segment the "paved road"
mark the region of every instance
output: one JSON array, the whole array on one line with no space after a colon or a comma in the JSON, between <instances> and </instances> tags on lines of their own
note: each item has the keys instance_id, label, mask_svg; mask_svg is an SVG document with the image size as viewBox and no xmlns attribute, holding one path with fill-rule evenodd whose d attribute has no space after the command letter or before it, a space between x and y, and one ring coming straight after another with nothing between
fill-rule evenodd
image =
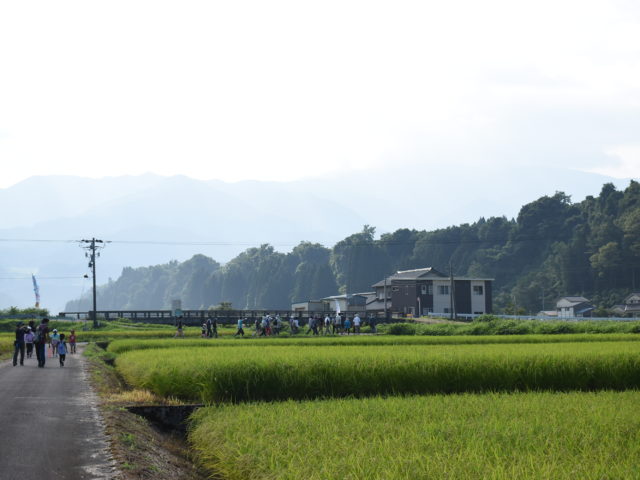
<instances>
[{"instance_id":1,"label":"paved road","mask_svg":"<svg viewBox=\"0 0 640 480\"><path fill-rule=\"evenodd\" d=\"M13 367L10 361L0 364L0 479L5 480L29 480L33 479L64 480L113 479L115 475L112 462L108 455L106 439L96 404L96 399L89 385L84 358L79 354L67 356L64 368L59 368L58 358L48 358L45 369L37 368L37 359L25 359L25 365Z\"/></svg>"}]
</instances>

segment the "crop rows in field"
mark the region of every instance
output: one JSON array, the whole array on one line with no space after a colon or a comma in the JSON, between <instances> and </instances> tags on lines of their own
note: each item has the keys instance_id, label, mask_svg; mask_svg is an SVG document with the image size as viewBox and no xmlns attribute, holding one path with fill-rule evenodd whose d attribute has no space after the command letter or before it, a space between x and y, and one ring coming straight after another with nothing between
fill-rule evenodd
<instances>
[{"instance_id":1,"label":"crop rows in field","mask_svg":"<svg viewBox=\"0 0 640 480\"><path fill-rule=\"evenodd\" d=\"M632 479L640 477L640 421L635 408L640 402L640 391L586 393L470 394L445 396L378 398L224 405L199 410L192 418L190 440L204 464L227 480L254 479L303 479L315 480L370 479L374 480L447 478L456 479L552 479L559 480Z\"/></svg>"},{"instance_id":2,"label":"crop rows in field","mask_svg":"<svg viewBox=\"0 0 640 480\"><path fill-rule=\"evenodd\" d=\"M605 334L614 333L640 333L640 320L622 320L618 321L602 320L586 320L576 321L558 320L550 321L503 319L490 316L486 316L491 320L485 321L476 320L470 323L462 324L443 323L437 324L407 323L397 323L379 326L379 332L395 335L435 335L439 336L454 335L508 335L549 334L554 335L558 334L599 333Z\"/></svg>"},{"instance_id":3,"label":"crop rows in field","mask_svg":"<svg viewBox=\"0 0 640 480\"><path fill-rule=\"evenodd\" d=\"M396 345L454 345L477 344L526 344L549 343L569 343L592 342L640 341L640 335L630 334L569 334L565 335L533 335L511 336L449 336L445 337L417 336L355 336L302 337L234 338L228 337L217 339L190 338L186 339L153 339L147 340L143 337L129 338L115 340L109 344L108 349L111 353L119 354L134 350L202 347L209 346L215 347L222 346L254 346L259 345L296 347L301 346L331 346L348 345L371 346Z\"/></svg>"},{"instance_id":4,"label":"crop rows in field","mask_svg":"<svg viewBox=\"0 0 640 480\"><path fill-rule=\"evenodd\" d=\"M217 348L198 347L132 351L118 356L116 364L118 370L130 384L151 390L157 394L202 402L274 400L356 396L497 391L630 389L640 387L640 342L594 342L588 343L531 344L359 346L319 346L312 348L284 348L265 345L240 348L221 346Z\"/></svg>"},{"instance_id":5,"label":"crop rows in field","mask_svg":"<svg viewBox=\"0 0 640 480\"><path fill-rule=\"evenodd\" d=\"M7 358L13 355L15 335L13 333L9 335L0 335L0 360Z\"/></svg>"}]
</instances>

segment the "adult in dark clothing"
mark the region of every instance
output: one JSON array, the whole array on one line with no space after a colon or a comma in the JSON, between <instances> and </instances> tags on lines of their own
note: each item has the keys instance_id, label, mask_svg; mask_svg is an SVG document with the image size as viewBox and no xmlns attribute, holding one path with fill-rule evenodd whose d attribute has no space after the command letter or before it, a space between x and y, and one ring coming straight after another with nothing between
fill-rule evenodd
<instances>
[{"instance_id":1,"label":"adult in dark clothing","mask_svg":"<svg viewBox=\"0 0 640 480\"><path fill-rule=\"evenodd\" d=\"M376 324L376 318L372 315L370 315L368 321L371 331L372 334L376 334L377 333Z\"/></svg>"},{"instance_id":2,"label":"adult in dark clothing","mask_svg":"<svg viewBox=\"0 0 640 480\"><path fill-rule=\"evenodd\" d=\"M183 321L183 317L181 316L176 320L177 331L174 337L175 338L179 337L183 337L184 339L184 335L183 326L184 328Z\"/></svg>"},{"instance_id":3,"label":"adult in dark clothing","mask_svg":"<svg viewBox=\"0 0 640 480\"><path fill-rule=\"evenodd\" d=\"M43 318L40 324L36 330L36 338L34 343L35 345L38 362L38 367L44 368L46 360L46 346L49 341L49 328L48 326L49 322L49 318Z\"/></svg>"},{"instance_id":4,"label":"adult in dark clothing","mask_svg":"<svg viewBox=\"0 0 640 480\"><path fill-rule=\"evenodd\" d=\"M24 336L27 330L20 321L16 326L15 335L13 362L13 366L17 366L18 354L20 352L20 366L24 365L25 345Z\"/></svg>"},{"instance_id":5,"label":"adult in dark clothing","mask_svg":"<svg viewBox=\"0 0 640 480\"><path fill-rule=\"evenodd\" d=\"M214 338L218 338L218 324L217 317L215 317L212 322L212 330L213 336Z\"/></svg>"},{"instance_id":6,"label":"adult in dark clothing","mask_svg":"<svg viewBox=\"0 0 640 480\"><path fill-rule=\"evenodd\" d=\"M207 338L212 338L213 336L212 320L211 317L208 317L206 323L206 334Z\"/></svg>"}]
</instances>

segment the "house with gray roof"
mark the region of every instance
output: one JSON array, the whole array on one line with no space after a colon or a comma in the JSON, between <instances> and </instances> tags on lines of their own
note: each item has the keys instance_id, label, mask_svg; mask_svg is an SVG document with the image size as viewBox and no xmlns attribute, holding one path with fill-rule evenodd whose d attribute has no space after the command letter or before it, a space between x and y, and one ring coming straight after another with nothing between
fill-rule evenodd
<instances>
[{"instance_id":1,"label":"house with gray roof","mask_svg":"<svg viewBox=\"0 0 640 480\"><path fill-rule=\"evenodd\" d=\"M568 318L591 317L591 313L595 308L588 299L580 296L567 296L559 299L556 304L556 309L558 313L558 318Z\"/></svg>"},{"instance_id":2,"label":"house with gray roof","mask_svg":"<svg viewBox=\"0 0 640 480\"><path fill-rule=\"evenodd\" d=\"M373 292L346 294L330 296L317 300L312 300L292 303L292 310L298 312L335 312L339 308L340 312L355 311L363 312L368 309L367 306L368 301L374 296Z\"/></svg>"},{"instance_id":3,"label":"house with gray roof","mask_svg":"<svg viewBox=\"0 0 640 480\"><path fill-rule=\"evenodd\" d=\"M483 314L492 312L492 285L493 279L485 278L453 277L453 283L450 277L432 267L399 271L372 285L375 291L378 306L386 304L386 309L395 312L420 316L431 313L450 314L453 310L457 314Z\"/></svg>"},{"instance_id":4,"label":"house with gray roof","mask_svg":"<svg viewBox=\"0 0 640 480\"><path fill-rule=\"evenodd\" d=\"M632 293L625 298L622 304L616 305L612 308L612 312L618 315L629 316L635 317L640 316L640 292L635 292L637 293Z\"/></svg>"}]
</instances>

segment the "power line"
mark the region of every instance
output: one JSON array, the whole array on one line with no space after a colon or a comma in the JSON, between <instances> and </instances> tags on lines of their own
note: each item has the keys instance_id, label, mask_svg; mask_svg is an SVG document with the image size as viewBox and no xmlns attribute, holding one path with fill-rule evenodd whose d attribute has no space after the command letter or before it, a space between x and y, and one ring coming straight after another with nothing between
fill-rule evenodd
<instances>
[{"instance_id":1,"label":"power line","mask_svg":"<svg viewBox=\"0 0 640 480\"><path fill-rule=\"evenodd\" d=\"M38 281L39 280L44 279L48 280L55 279L80 279L84 278L80 275L74 275L72 276L37 276ZM0 280L24 280L31 279L31 278L30 274L29 276L24 276L4 277L0 277Z\"/></svg>"},{"instance_id":2,"label":"power line","mask_svg":"<svg viewBox=\"0 0 640 480\"><path fill-rule=\"evenodd\" d=\"M7 242L7 243L11 242L26 243L74 243L78 241L76 240L51 239L35 239L13 238L0 238L0 242Z\"/></svg>"},{"instance_id":3,"label":"power line","mask_svg":"<svg viewBox=\"0 0 640 480\"><path fill-rule=\"evenodd\" d=\"M381 239L368 241L348 242L344 239L337 242L333 245L324 244L320 242L304 241L293 243L262 241L251 242L229 241L186 241L154 240L114 240L107 242L112 244L147 245L195 246L244 246L251 247L263 245L278 247L295 247L304 243L309 243L313 245L319 245L326 248L332 248L341 243L340 247L344 248L353 247L423 245L427 247L434 246L477 245L485 244L492 247L503 247L509 244L517 244L526 242L549 241L568 241L572 238L541 236L528 236L515 239L507 239L501 242L491 241L480 239L467 239L440 241L433 241L429 239L419 239L411 241L385 240ZM50 239L38 239L0 238L0 242L7 243L77 243L77 240Z\"/></svg>"}]
</instances>

